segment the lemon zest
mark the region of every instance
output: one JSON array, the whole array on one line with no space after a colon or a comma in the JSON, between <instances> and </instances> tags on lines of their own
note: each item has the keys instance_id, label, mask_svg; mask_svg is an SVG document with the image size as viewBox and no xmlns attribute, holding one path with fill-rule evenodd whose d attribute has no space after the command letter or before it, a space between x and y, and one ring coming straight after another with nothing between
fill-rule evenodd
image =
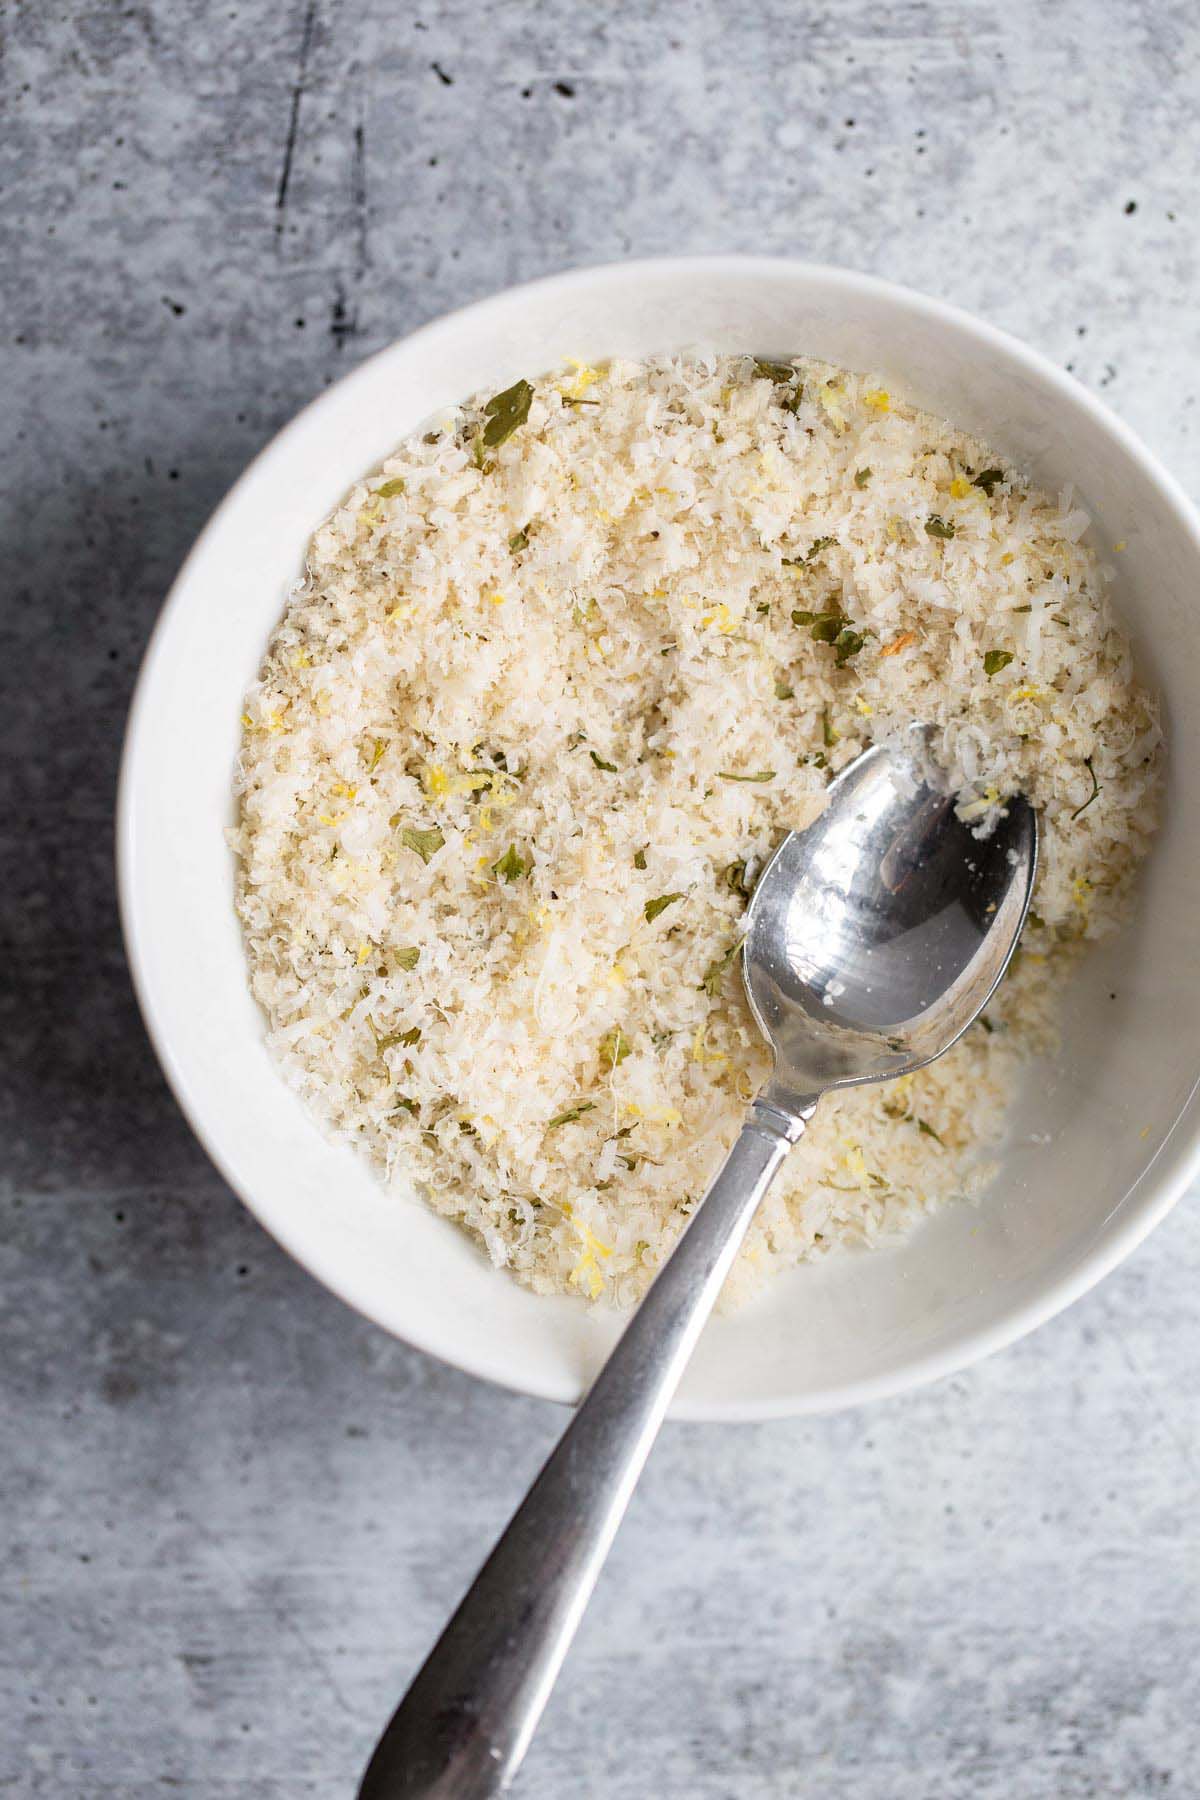
<instances>
[{"instance_id":1,"label":"lemon zest","mask_svg":"<svg viewBox=\"0 0 1200 1800\"><path fill-rule=\"evenodd\" d=\"M971 485L965 478L958 476L951 481L950 492L952 497L960 500L968 497L971 492Z\"/></svg>"},{"instance_id":2,"label":"lemon zest","mask_svg":"<svg viewBox=\"0 0 1200 1800\"><path fill-rule=\"evenodd\" d=\"M846 427L846 416L841 406L837 391L832 383L826 382L819 388L818 399L822 409L833 423L839 427Z\"/></svg>"},{"instance_id":3,"label":"lemon zest","mask_svg":"<svg viewBox=\"0 0 1200 1800\"><path fill-rule=\"evenodd\" d=\"M586 1224L576 1218L567 1210L567 1216L580 1236L582 1243L582 1253L572 1269L568 1278L571 1284L581 1289L586 1282L591 1299L597 1299L603 1290L604 1278L596 1257L607 1258L613 1254L612 1246L606 1244L596 1236Z\"/></svg>"},{"instance_id":4,"label":"lemon zest","mask_svg":"<svg viewBox=\"0 0 1200 1800\"><path fill-rule=\"evenodd\" d=\"M682 1114L676 1109L664 1106L655 1106L644 1109L636 1103L626 1102L623 1107L629 1116L645 1119L649 1122L662 1124L670 1129L682 1123Z\"/></svg>"},{"instance_id":5,"label":"lemon zest","mask_svg":"<svg viewBox=\"0 0 1200 1800\"><path fill-rule=\"evenodd\" d=\"M719 602L714 610L701 617L701 625L706 627L715 622L719 631L725 635L731 635L738 630L739 622L732 614L726 602Z\"/></svg>"},{"instance_id":6,"label":"lemon zest","mask_svg":"<svg viewBox=\"0 0 1200 1800\"><path fill-rule=\"evenodd\" d=\"M851 1145L843 1159L843 1164L848 1171L861 1181L865 1181L868 1177L869 1172L865 1157L860 1147L856 1143Z\"/></svg>"},{"instance_id":7,"label":"lemon zest","mask_svg":"<svg viewBox=\"0 0 1200 1800\"><path fill-rule=\"evenodd\" d=\"M702 1022L697 1028L693 1040L691 1053L693 1061L703 1066L708 1065L719 1066L727 1064L728 1059L725 1055L708 1049L706 1044L707 1022Z\"/></svg>"},{"instance_id":8,"label":"lemon zest","mask_svg":"<svg viewBox=\"0 0 1200 1800\"><path fill-rule=\"evenodd\" d=\"M491 774L477 772L454 776L449 775L442 765L426 764L424 778L426 790L431 796L455 796L473 792L483 787L492 785L494 778Z\"/></svg>"},{"instance_id":9,"label":"lemon zest","mask_svg":"<svg viewBox=\"0 0 1200 1800\"><path fill-rule=\"evenodd\" d=\"M590 387L602 378L601 371L592 367L581 359L569 356L565 362L576 372L573 384L563 391L566 397L573 399L580 399L585 395Z\"/></svg>"},{"instance_id":10,"label":"lemon zest","mask_svg":"<svg viewBox=\"0 0 1200 1800\"><path fill-rule=\"evenodd\" d=\"M999 802L999 792L994 784L988 784L982 795L962 808L959 816L965 823L981 817Z\"/></svg>"},{"instance_id":11,"label":"lemon zest","mask_svg":"<svg viewBox=\"0 0 1200 1800\"><path fill-rule=\"evenodd\" d=\"M873 411L884 414L890 411L891 404L890 395L886 389L872 389L863 394L863 404Z\"/></svg>"}]
</instances>

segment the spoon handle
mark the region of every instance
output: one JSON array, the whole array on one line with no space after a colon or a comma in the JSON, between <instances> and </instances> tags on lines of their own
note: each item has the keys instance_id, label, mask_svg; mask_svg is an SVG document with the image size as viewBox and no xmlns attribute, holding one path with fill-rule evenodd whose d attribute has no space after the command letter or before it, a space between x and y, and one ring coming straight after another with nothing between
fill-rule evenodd
<instances>
[{"instance_id":1,"label":"spoon handle","mask_svg":"<svg viewBox=\"0 0 1200 1800\"><path fill-rule=\"evenodd\" d=\"M743 1236L787 1149L803 1132L805 1121L757 1101L723 1167L538 1477L394 1714L365 1773L358 1800L481 1800L505 1791L524 1756L676 1387L740 1246Z\"/></svg>"}]
</instances>

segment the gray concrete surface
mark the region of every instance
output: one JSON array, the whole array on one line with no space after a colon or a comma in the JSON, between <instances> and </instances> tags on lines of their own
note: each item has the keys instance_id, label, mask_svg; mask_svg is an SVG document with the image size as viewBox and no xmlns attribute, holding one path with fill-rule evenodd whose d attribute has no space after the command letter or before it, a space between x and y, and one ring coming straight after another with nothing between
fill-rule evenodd
<instances>
[{"instance_id":1,"label":"gray concrete surface","mask_svg":"<svg viewBox=\"0 0 1200 1800\"><path fill-rule=\"evenodd\" d=\"M627 254L721 248L800 253L883 272L976 309L1037 345L1109 399L1197 493L1199 26L1190 5L976 0L733 5L344 0L34 0L0 6L2 40L3 570L0 735L3 1390L0 1792L61 1797L346 1797L381 1719L561 1423L552 1409L489 1391L400 1347L351 1315L288 1262L239 1208L187 1133L156 1071L127 988L112 895L109 822L122 721L139 654L168 580L206 514L248 458L307 397L375 347L453 304L539 272ZM1199 1213L1185 1203L1123 1270L1057 1322L985 1367L927 1392L826 1422L667 1432L518 1788L522 1800L1004 1800L1200 1794L1200 1556L1196 1537Z\"/></svg>"}]
</instances>

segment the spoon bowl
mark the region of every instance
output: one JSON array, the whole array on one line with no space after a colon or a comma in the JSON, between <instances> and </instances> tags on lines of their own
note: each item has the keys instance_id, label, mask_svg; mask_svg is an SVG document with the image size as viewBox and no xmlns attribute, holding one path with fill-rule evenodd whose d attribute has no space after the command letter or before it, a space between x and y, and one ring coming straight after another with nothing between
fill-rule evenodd
<instances>
[{"instance_id":1,"label":"spoon bowl","mask_svg":"<svg viewBox=\"0 0 1200 1800\"><path fill-rule=\"evenodd\" d=\"M1037 873L1037 814L1022 795L1009 800L991 834L977 840L931 757L932 729L918 725L863 754L829 785L825 809L812 825L786 836L762 871L750 905L742 968L751 1009L776 1058L770 1100L783 1111L801 1111L827 1089L899 1077L941 1055L967 1029L997 987L1024 923Z\"/></svg>"}]
</instances>

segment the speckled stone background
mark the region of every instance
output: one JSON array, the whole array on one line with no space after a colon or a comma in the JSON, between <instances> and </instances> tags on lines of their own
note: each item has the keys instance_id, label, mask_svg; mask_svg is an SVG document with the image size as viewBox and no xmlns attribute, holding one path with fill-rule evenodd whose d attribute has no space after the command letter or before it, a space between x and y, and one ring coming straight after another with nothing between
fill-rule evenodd
<instances>
[{"instance_id":1,"label":"speckled stone background","mask_svg":"<svg viewBox=\"0 0 1200 1800\"><path fill-rule=\"evenodd\" d=\"M4 1269L0 1790L13 1795L347 1800L376 1730L563 1420L434 1365L359 1321L286 1260L225 1189L182 1123L156 1069L127 988L110 878L111 810L121 728L137 662L166 585L202 521L245 462L306 399L369 351L451 305L537 273L629 254L726 248L803 254L885 273L980 311L1038 346L1107 398L1198 493L1200 25L1192 5L1110 0L829 0L821 6L506 0L389 0L33 0L0 6L3 53L0 504L3 510L0 1095ZM519 1785L521 1800L1012 1800L1200 1793L1200 1549L1197 1524L1200 1223L1185 1203L1119 1274L1035 1337L959 1380L832 1421L665 1433Z\"/></svg>"}]
</instances>

